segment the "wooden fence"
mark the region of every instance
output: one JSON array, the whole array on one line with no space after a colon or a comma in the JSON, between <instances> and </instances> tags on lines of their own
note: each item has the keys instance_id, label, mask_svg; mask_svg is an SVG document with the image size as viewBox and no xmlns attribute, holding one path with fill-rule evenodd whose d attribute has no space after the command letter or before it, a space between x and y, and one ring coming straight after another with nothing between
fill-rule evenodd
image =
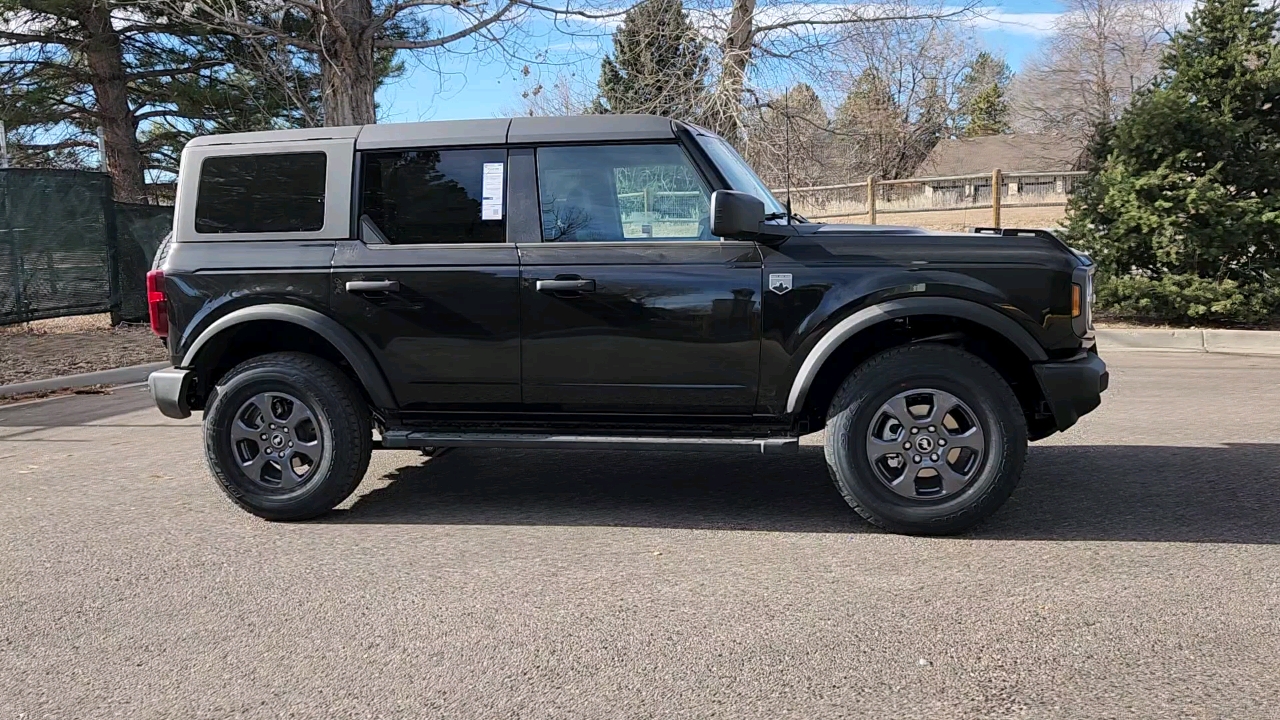
<instances>
[{"instance_id":1,"label":"wooden fence","mask_svg":"<svg viewBox=\"0 0 1280 720\"><path fill-rule=\"evenodd\" d=\"M883 180L871 176L862 182L795 188L777 188L772 191L780 197L791 196L797 212L812 220L824 220L862 218L869 224L876 224L878 214L921 213L960 210L990 209L992 227L1001 227L1002 208L1062 207L1067 204L1075 179L1088 174L1080 171L1005 171L996 168L992 173Z\"/></svg>"}]
</instances>

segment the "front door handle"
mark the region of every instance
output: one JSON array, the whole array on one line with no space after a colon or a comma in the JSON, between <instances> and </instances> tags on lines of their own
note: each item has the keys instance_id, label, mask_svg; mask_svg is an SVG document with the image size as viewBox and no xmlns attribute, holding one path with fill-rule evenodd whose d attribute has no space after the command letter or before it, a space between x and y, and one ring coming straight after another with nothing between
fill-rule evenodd
<instances>
[{"instance_id":1,"label":"front door handle","mask_svg":"<svg viewBox=\"0 0 1280 720\"><path fill-rule=\"evenodd\" d=\"M536 289L540 292L595 292L596 288L596 284L594 280L586 279L557 279L553 280L536 280Z\"/></svg>"},{"instance_id":2,"label":"front door handle","mask_svg":"<svg viewBox=\"0 0 1280 720\"><path fill-rule=\"evenodd\" d=\"M378 280L376 281L346 281L345 288L348 293L394 292L399 292L400 288L400 282L393 280Z\"/></svg>"}]
</instances>

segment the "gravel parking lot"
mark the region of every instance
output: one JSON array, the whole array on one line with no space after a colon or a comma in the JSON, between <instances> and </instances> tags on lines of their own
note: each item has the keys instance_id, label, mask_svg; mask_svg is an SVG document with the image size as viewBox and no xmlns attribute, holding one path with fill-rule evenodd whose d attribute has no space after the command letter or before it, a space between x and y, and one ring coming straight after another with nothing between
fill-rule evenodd
<instances>
[{"instance_id":1,"label":"gravel parking lot","mask_svg":"<svg viewBox=\"0 0 1280 720\"><path fill-rule=\"evenodd\" d=\"M1280 715L1280 504L1280 359L1196 354L1115 353L1105 406L1070 432L1034 446L1019 491L993 520L969 537L921 540L876 532L856 518L828 483L819 447L781 459L647 453L458 451L431 462L409 452L378 453L359 494L327 519L303 524L269 524L233 508L206 476L197 422L163 419L141 387L0 408L0 718L515 717L1275 718Z\"/></svg>"}]
</instances>

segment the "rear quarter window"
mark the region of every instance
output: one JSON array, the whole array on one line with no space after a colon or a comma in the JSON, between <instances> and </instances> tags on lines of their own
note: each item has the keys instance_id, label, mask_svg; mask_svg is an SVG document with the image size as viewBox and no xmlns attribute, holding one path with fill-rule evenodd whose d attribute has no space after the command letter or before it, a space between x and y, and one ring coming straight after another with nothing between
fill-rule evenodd
<instances>
[{"instance_id":1,"label":"rear quarter window","mask_svg":"<svg viewBox=\"0 0 1280 720\"><path fill-rule=\"evenodd\" d=\"M311 232L323 229L325 211L326 154L321 152L221 156L205 158L201 165L195 216L195 231L201 234L243 233Z\"/></svg>"}]
</instances>

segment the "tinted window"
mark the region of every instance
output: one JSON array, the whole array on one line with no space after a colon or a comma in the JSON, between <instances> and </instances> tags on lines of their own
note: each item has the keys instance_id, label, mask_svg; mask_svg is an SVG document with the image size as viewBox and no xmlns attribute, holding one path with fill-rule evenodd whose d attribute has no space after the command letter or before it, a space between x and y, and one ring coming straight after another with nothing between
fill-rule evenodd
<instances>
[{"instance_id":1,"label":"tinted window","mask_svg":"<svg viewBox=\"0 0 1280 720\"><path fill-rule=\"evenodd\" d=\"M682 149L676 145L639 145L634 146L562 147L539 149L537 155L539 187L544 241L587 241L712 239L709 228L709 192Z\"/></svg>"},{"instance_id":2,"label":"tinted window","mask_svg":"<svg viewBox=\"0 0 1280 720\"><path fill-rule=\"evenodd\" d=\"M499 149L475 149L471 150L423 150L368 154L364 156L362 195L362 210L377 226L389 242L397 244L505 243L504 197L506 151ZM486 189L486 174L490 183Z\"/></svg>"},{"instance_id":3,"label":"tinted window","mask_svg":"<svg viewBox=\"0 0 1280 720\"><path fill-rule=\"evenodd\" d=\"M326 156L323 152L223 156L206 158L202 161L194 226L197 233L254 233L319 231L324 224L325 200Z\"/></svg>"}]
</instances>

